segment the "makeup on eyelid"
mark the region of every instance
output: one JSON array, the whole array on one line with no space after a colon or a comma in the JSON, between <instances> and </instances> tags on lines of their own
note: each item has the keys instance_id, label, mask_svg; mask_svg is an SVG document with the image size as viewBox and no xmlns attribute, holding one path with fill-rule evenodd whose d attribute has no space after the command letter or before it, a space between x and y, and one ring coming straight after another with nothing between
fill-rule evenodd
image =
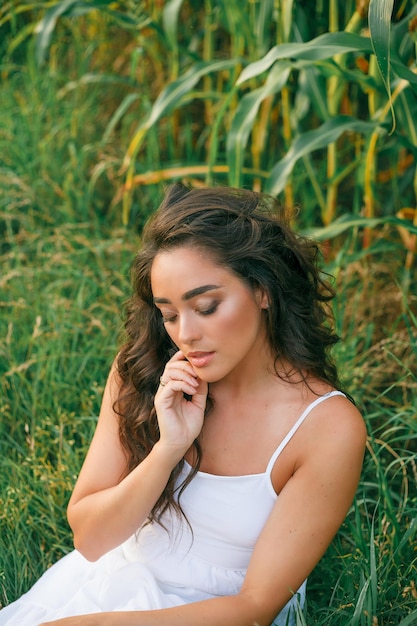
<instances>
[{"instance_id":1,"label":"makeup on eyelid","mask_svg":"<svg viewBox=\"0 0 417 626\"><path fill-rule=\"evenodd\" d=\"M215 301L206 307L197 307L199 306L192 307L195 313L200 315L207 316L215 313L220 303L219 301ZM164 323L175 322L177 318L178 313L164 313L162 309L160 309L162 317Z\"/></svg>"}]
</instances>

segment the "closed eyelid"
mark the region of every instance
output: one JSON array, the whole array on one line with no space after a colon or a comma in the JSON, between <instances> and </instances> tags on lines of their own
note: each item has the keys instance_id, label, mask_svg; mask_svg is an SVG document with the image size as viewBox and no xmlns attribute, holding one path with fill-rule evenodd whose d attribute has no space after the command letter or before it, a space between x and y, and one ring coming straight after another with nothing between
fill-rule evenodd
<instances>
[{"instance_id":1,"label":"closed eyelid","mask_svg":"<svg viewBox=\"0 0 417 626\"><path fill-rule=\"evenodd\" d=\"M156 306L156 308L159 312L164 321L169 320L176 317L177 316L177 312L163 309L158 306Z\"/></svg>"},{"instance_id":2,"label":"closed eyelid","mask_svg":"<svg viewBox=\"0 0 417 626\"><path fill-rule=\"evenodd\" d=\"M211 302L204 304L200 304L199 308L197 305L196 310L196 311L203 314L207 314L213 312L218 308L219 302L218 300L210 301Z\"/></svg>"},{"instance_id":3,"label":"closed eyelid","mask_svg":"<svg viewBox=\"0 0 417 626\"><path fill-rule=\"evenodd\" d=\"M162 321L164 324L169 322L173 322L176 321L177 317L177 314L162 314L161 312Z\"/></svg>"},{"instance_id":4,"label":"closed eyelid","mask_svg":"<svg viewBox=\"0 0 417 626\"><path fill-rule=\"evenodd\" d=\"M190 308L196 313L202 315L208 315L215 312L217 309L219 304L219 300L215 299L216 300L211 299L207 301L197 302ZM163 319L164 323L176 320L176 319L180 313L176 311L168 310L161 308L157 307Z\"/></svg>"}]
</instances>

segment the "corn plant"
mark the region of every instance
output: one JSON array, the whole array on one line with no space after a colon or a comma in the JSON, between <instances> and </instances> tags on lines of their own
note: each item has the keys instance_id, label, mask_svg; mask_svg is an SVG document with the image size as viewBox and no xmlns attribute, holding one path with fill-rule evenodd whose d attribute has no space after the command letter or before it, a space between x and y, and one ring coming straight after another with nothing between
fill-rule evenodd
<instances>
[{"instance_id":1,"label":"corn plant","mask_svg":"<svg viewBox=\"0 0 417 626\"><path fill-rule=\"evenodd\" d=\"M323 227L322 238L330 239L345 229L363 227L362 247L370 248L372 227L389 223L391 232L400 232L399 249L405 248L404 266L408 277L415 253L417 225L415 202L417 182L414 159L417 145L416 108L415 36L417 8L414 0L394 6L394 0L359 3L332 1L326 6L309 7L282 0L260 0L252 2L206 0L204 4L174 0L161 5L156 2L135 3L85 2L69 0L49 5L37 27L36 52L39 63L44 63L60 19L72 23L82 15L90 15L84 35L105 17L124 29L136 46L133 52L125 49L132 85L110 120L105 136L106 141L137 98L140 102L137 126L132 128L119 173L121 181L112 203L123 202L123 222L141 212L142 187L177 178L209 184L215 181L248 186L281 196L285 205L301 205L301 222L306 227ZM143 81L157 85L141 95Z\"/></svg>"},{"instance_id":2,"label":"corn plant","mask_svg":"<svg viewBox=\"0 0 417 626\"><path fill-rule=\"evenodd\" d=\"M10 602L32 584L44 569L72 546L64 508L92 435L106 373L116 348L120 306L128 292L128 263L140 241L136 235L157 204L165 183L180 179L192 185L219 184L239 185L275 194L289 207L298 207L293 226L323 242L325 270L334 275L338 295L335 306L337 329L343 340L334 353L345 382L368 422L369 439L362 480L354 503L340 532L310 579L307 615L297 614L298 623L313 626L406 626L417 623L415 535L417 514L416 465L417 318L415 313L416 195L416 0L329 1L253 0L48 0L37 2L11 0L0 6L0 325L0 604Z\"/></svg>"}]
</instances>

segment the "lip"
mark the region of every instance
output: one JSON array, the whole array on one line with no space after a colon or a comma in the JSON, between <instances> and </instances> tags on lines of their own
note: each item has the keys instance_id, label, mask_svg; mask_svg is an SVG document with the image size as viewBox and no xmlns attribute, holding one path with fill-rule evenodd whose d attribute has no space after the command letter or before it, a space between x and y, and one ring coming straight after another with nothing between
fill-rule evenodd
<instances>
[{"instance_id":1,"label":"lip","mask_svg":"<svg viewBox=\"0 0 417 626\"><path fill-rule=\"evenodd\" d=\"M199 368L208 365L214 356L215 352L199 352L195 351L197 352L192 352L187 354L187 360L195 367Z\"/></svg>"}]
</instances>

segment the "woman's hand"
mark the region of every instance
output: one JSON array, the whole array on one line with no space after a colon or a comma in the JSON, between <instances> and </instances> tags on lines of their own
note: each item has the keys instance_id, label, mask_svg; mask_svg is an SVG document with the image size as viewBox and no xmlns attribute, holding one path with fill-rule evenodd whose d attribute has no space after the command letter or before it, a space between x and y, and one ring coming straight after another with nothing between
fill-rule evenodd
<instances>
[{"instance_id":1,"label":"woman's hand","mask_svg":"<svg viewBox=\"0 0 417 626\"><path fill-rule=\"evenodd\" d=\"M168 362L161 378L161 383L155 397L155 405L160 431L160 443L172 449L177 449L181 457L188 450L202 429L209 385L198 378L191 364L186 359L182 352L178 351ZM184 398L185 393L190 399Z\"/></svg>"}]
</instances>

